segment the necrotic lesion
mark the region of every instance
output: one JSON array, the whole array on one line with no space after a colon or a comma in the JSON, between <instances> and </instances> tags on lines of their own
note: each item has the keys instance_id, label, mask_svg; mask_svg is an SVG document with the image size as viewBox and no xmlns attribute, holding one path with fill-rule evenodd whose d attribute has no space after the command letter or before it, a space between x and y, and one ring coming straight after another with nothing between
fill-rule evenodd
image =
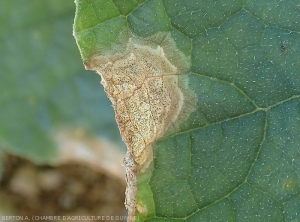
<instances>
[{"instance_id":1,"label":"necrotic lesion","mask_svg":"<svg viewBox=\"0 0 300 222\"><path fill-rule=\"evenodd\" d=\"M179 86L179 79L177 69L166 57L160 45L155 48L147 46L141 46L130 42L127 52L121 56L112 56L111 58L99 59L95 68L97 72L101 75L104 88L114 107L117 121L122 137L134 159L140 166L147 160L151 144L164 135L169 128L174 126L183 106L184 98L183 91Z\"/></svg>"}]
</instances>

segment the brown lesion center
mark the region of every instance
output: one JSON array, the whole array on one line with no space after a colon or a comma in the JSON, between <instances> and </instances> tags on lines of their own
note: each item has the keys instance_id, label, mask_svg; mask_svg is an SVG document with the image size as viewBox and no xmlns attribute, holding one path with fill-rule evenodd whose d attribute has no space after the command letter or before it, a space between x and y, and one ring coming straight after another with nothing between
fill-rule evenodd
<instances>
[{"instance_id":1,"label":"brown lesion center","mask_svg":"<svg viewBox=\"0 0 300 222\"><path fill-rule=\"evenodd\" d=\"M101 75L104 88L114 107L118 124L120 129L121 135L129 150L132 154L137 164L142 165L148 158L148 153L147 151L153 142L160 138L175 120L175 117L179 115L183 96L178 84L177 68L169 62L165 56L161 47L155 49L145 46L138 46L134 45L128 54L114 61L109 61L100 65L98 71Z\"/></svg>"}]
</instances>

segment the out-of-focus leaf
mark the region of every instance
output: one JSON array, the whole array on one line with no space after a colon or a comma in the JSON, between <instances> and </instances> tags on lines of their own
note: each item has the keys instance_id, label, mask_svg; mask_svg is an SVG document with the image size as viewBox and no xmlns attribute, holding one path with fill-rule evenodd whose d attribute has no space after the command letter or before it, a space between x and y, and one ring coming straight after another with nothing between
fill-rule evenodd
<instances>
[{"instance_id":1,"label":"out-of-focus leaf","mask_svg":"<svg viewBox=\"0 0 300 222\"><path fill-rule=\"evenodd\" d=\"M116 143L121 144L117 126L114 120L114 113L99 82L100 77L85 71L77 51L76 44L72 35L72 27L75 7L73 0L33 0L27 1L13 0L11 1L2 1L0 9L0 24L1 28L0 37L0 63L1 67L0 80L0 147L10 152L26 157L39 163L46 163L58 158L57 145L53 138L57 130L68 130L81 129L91 136L96 136L100 135Z\"/></svg>"}]
</instances>

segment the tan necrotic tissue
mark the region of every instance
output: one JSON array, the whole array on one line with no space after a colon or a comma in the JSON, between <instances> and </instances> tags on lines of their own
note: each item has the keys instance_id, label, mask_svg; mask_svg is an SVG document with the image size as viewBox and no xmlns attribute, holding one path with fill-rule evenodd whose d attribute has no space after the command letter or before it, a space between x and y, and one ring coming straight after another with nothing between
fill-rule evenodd
<instances>
[{"instance_id":1,"label":"tan necrotic tissue","mask_svg":"<svg viewBox=\"0 0 300 222\"><path fill-rule=\"evenodd\" d=\"M102 83L108 96L112 103L115 111L116 118L123 140L126 144L135 162L139 165L141 165L148 161L151 155L151 144L164 135L167 130L174 126L176 121L181 113L184 102L184 91L180 88L179 83L178 69L166 57L163 50L160 46L153 47L137 45L130 41L126 53L122 54L116 54L110 57L96 57L92 63L91 69L95 70L102 76Z\"/></svg>"},{"instance_id":2,"label":"tan necrotic tissue","mask_svg":"<svg viewBox=\"0 0 300 222\"><path fill-rule=\"evenodd\" d=\"M168 40L164 46L154 45L145 45L135 43L130 39L124 53L114 53L104 56L95 56L86 66L87 69L94 70L98 72L101 76L103 86L114 108L117 121L123 141L126 143L128 150L123 162L125 167L127 184L125 205L128 210L128 215L134 216L136 208L141 209L145 209L141 205L136 203L137 181L137 171L142 172L146 169L153 157L152 148L153 143L166 134L177 130L180 123L184 121L196 107L196 97L193 91L188 88L188 78L186 73L189 69L189 60L177 49L173 40ZM168 52L168 56L166 56L163 48Z\"/></svg>"}]
</instances>

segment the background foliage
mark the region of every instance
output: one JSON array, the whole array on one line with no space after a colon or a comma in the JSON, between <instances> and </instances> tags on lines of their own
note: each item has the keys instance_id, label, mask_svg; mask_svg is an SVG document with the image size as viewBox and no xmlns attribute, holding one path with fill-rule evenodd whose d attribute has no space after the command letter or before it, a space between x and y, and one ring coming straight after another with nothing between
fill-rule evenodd
<instances>
[{"instance_id":1,"label":"background foliage","mask_svg":"<svg viewBox=\"0 0 300 222\"><path fill-rule=\"evenodd\" d=\"M70 0L46 0L42 1L36 0L25 1L20 0L2 1L0 9L0 21L1 25L0 40L1 57L0 62L1 67L0 82L0 147L5 150L28 158L39 163L47 163L58 157L57 146L52 136L60 129L72 130L79 127L91 135L104 137L117 143L122 146L117 126L114 120L114 113L101 85L99 76L90 72L85 71L72 34L72 28L75 10L74 2Z\"/></svg>"}]
</instances>

